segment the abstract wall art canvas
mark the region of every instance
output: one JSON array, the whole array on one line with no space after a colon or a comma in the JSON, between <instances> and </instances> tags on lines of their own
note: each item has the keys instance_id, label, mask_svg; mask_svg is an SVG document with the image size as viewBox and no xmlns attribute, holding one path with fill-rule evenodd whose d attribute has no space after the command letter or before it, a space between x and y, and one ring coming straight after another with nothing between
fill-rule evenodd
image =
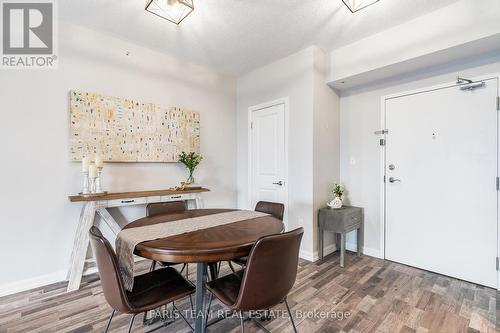
<instances>
[{"instance_id":1,"label":"abstract wall art canvas","mask_svg":"<svg viewBox=\"0 0 500 333\"><path fill-rule=\"evenodd\" d=\"M77 91L70 91L70 108L71 156L73 161L79 161L85 156L89 156L97 153L102 155L105 161L112 162L178 162L178 156L182 151L199 153L200 147L200 122L199 113L175 107L166 109L151 103L145 103L125 98L111 97L93 93Z\"/></svg>"}]
</instances>

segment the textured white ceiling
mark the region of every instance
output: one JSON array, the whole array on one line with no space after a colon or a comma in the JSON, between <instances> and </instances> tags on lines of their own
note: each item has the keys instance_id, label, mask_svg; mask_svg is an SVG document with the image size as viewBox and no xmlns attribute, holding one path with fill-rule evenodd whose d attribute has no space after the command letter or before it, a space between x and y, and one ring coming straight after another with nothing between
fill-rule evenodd
<instances>
[{"instance_id":1,"label":"textured white ceiling","mask_svg":"<svg viewBox=\"0 0 500 333\"><path fill-rule=\"evenodd\" d=\"M451 4L459 0L383 0L353 15L343 4L341 0L195 0L195 11L178 26L156 16L144 11L145 0L66 0L59 2L60 19L100 31L112 34L140 45L183 58L192 62L213 67L227 74L235 76L288 55L310 45L314 44L326 50L334 49Z\"/></svg>"}]
</instances>

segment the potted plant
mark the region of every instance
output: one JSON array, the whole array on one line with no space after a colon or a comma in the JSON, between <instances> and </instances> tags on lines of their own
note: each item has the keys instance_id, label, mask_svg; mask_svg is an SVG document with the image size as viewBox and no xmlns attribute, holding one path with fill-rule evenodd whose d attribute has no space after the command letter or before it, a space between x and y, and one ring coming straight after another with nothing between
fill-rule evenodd
<instances>
[{"instance_id":1,"label":"potted plant","mask_svg":"<svg viewBox=\"0 0 500 333\"><path fill-rule=\"evenodd\" d=\"M339 197L341 199L344 192L344 189L342 185L338 183L335 183L332 192L334 193L335 197Z\"/></svg>"},{"instance_id":2,"label":"potted plant","mask_svg":"<svg viewBox=\"0 0 500 333\"><path fill-rule=\"evenodd\" d=\"M194 183L194 179L193 174L196 168L204 158L201 155L194 152L186 153L187 152L182 152L179 156L179 162L183 163L185 165L189 172L189 176L186 181L185 183L188 184L192 184Z\"/></svg>"},{"instance_id":3,"label":"potted plant","mask_svg":"<svg viewBox=\"0 0 500 333\"><path fill-rule=\"evenodd\" d=\"M335 183L333 188L332 191L334 195L335 196L333 200L326 204L331 208L336 209L337 209L341 208L343 204L342 200L342 196L344 192L344 189L342 185L338 183Z\"/></svg>"}]
</instances>

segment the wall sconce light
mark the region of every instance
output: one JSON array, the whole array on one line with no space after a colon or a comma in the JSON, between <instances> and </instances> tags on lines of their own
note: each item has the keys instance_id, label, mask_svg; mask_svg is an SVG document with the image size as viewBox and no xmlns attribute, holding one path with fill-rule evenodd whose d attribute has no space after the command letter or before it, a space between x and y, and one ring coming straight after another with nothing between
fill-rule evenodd
<instances>
[{"instance_id":1,"label":"wall sconce light","mask_svg":"<svg viewBox=\"0 0 500 333\"><path fill-rule=\"evenodd\" d=\"M178 25L194 10L193 0L147 0L145 10L163 18Z\"/></svg>"}]
</instances>

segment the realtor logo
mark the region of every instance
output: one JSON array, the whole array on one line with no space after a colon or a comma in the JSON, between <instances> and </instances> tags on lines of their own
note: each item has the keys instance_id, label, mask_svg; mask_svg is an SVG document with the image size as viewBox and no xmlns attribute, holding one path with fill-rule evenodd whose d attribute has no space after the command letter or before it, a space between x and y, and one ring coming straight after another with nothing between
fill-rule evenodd
<instances>
[{"instance_id":1,"label":"realtor logo","mask_svg":"<svg viewBox=\"0 0 500 333\"><path fill-rule=\"evenodd\" d=\"M17 1L2 1L2 68L53 68L57 58L54 52L54 5L53 1L42 1L34 2L33 0L29 2Z\"/></svg>"}]
</instances>

